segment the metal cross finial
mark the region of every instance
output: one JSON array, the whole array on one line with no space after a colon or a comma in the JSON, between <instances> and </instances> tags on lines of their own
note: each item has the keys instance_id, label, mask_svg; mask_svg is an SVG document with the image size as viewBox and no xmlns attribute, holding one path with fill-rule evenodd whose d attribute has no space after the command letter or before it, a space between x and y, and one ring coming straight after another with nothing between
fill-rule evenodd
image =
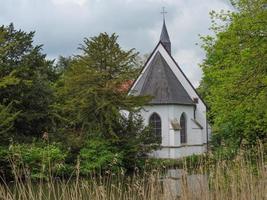
<instances>
[{"instance_id":1,"label":"metal cross finial","mask_svg":"<svg viewBox=\"0 0 267 200\"><path fill-rule=\"evenodd\" d=\"M165 12L165 7L162 7L162 12L161 13L163 16L163 20L165 20L165 14L167 14L166 10Z\"/></svg>"}]
</instances>

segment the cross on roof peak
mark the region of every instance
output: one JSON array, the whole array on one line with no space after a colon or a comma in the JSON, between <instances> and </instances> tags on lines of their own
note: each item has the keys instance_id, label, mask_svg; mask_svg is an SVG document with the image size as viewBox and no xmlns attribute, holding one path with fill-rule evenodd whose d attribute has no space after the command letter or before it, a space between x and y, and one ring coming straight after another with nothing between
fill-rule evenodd
<instances>
[{"instance_id":1,"label":"cross on roof peak","mask_svg":"<svg viewBox=\"0 0 267 200\"><path fill-rule=\"evenodd\" d=\"M165 7L162 7L162 11L161 13L163 16L163 24L160 37L160 41L169 53L171 54L171 44L168 33L165 22L165 15L167 12L165 11Z\"/></svg>"},{"instance_id":2,"label":"cross on roof peak","mask_svg":"<svg viewBox=\"0 0 267 200\"><path fill-rule=\"evenodd\" d=\"M163 16L163 20L165 20L165 14L167 14L166 10L165 12L165 7L162 7L162 12L161 13Z\"/></svg>"}]
</instances>

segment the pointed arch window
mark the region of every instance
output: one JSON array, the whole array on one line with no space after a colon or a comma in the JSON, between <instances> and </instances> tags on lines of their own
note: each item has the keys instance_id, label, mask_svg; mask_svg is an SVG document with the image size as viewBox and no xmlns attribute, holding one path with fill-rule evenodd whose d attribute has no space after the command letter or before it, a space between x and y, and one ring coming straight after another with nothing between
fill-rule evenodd
<instances>
[{"instance_id":1,"label":"pointed arch window","mask_svg":"<svg viewBox=\"0 0 267 200\"><path fill-rule=\"evenodd\" d=\"M161 139L161 131L162 133L161 128L162 130L161 120L160 116L156 113L154 113L150 116L149 121L149 123L152 129L152 130L155 134L157 138Z\"/></svg>"},{"instance_id":2,"label":"pointed arch window","mask_svg":"<svg viewBox=\"0 0 267 200\"><path fill-rule=\"evenodd\" d=\"M184 143L188 142L187 141L187 135L186 124L186 120L185 113L183 113L180 118L180 127L181 125L180 134L180 140L181 144Z\"/></svg>"}]
</instances>

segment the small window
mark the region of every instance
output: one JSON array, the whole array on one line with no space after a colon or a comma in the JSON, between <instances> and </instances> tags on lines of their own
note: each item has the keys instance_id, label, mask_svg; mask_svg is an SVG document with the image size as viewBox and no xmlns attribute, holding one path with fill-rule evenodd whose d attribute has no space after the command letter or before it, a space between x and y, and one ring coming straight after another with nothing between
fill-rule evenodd
<instances>
[{"instance_id":1,"label":"small window","mask_svg":"<svg viewBox=\"0 0 267 200\"><path fill-rule=\"evenodd\" d=\"M157 138L161 138L161 121L160 117L157 113L153 113L150 117L149 119L149 123L151 127L153 132L154 132L157 137Z\"/></svg>"},{"instance_id":2,"label":"small window","mask_svg":"<svg viewBox=\"0 0 267 200\"><path fill-rule=\"evenodd\" d=\"M181 130L180 131L180 140L181 144L186 143L187 141L187 135L186 130L187 132L186 127L186 119L185 114L184 112L181 116L180 121Z\"/></svg>"}]
</instances>

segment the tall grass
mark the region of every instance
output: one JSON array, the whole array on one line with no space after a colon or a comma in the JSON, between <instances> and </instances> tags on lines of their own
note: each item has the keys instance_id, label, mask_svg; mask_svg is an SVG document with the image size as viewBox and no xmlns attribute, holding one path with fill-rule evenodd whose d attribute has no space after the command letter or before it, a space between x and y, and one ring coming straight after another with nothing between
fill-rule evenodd
<instances>
[{"instance_id":1,"label":"tall grass","mask_svg":"<svg viewBox=\"0 0 267 200\"><path fill-rule=\"evenodd\" d=\"M87 178L80 178L79 173L79 162L77 165L74 178L66 180L58 179L51 175L48 180L40 180L35 182L30 179L22 178L21 174L29 172L19 170L13 164L13 170L15 177L14 183L7 183L3 182L0 186L0 199L7 200L86 200L90 199L95 200L174 200L190 200L192 199L199 200L262 200L267 199L267 167L265 162L263 153L258 153L257 159L252 161L250 158L241 154L232 160L220 160L215 162L211 162L210 157L200 160L197 166L193 170L189 163L185 161L184 166L176 175L171 175L168 170L163 168L146 170L141 172L137 171L130 176L126 176L123 171L114 174L108 171L105 175L92 175Z\"/></svg>"}]
</instances>

